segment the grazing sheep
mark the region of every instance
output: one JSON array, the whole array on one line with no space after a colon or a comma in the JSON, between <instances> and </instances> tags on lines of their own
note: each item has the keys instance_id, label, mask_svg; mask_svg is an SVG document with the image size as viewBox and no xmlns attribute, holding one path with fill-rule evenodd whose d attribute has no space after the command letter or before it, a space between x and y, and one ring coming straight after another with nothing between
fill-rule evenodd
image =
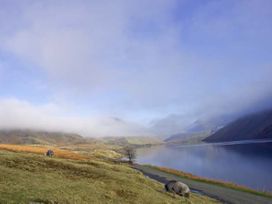
<instances>
[{"instance_id":1,"label":"grazing sheep","mask_svg":"<svg viewBox=\"0 0 272 204\"><path fill-rule=\"evenodd\" d=\"M47 154L45 155L50 157L54 156L54 152L53 151L49 149L46 153Z\"/></svg>"},{"instance_id":2,"label":"grazing sheep","mask_svg":"<svg viewBox=\"0 0 272 204\"><path fill-rule=\"evenodd\" d=\"M172 180L170 181L169 182L165 184L165 187L166 191L178 194L178 195L187 197L188 199L190 195L190 190L188 186L185 184L179 181Z\"/></svg>"}]
</instances>

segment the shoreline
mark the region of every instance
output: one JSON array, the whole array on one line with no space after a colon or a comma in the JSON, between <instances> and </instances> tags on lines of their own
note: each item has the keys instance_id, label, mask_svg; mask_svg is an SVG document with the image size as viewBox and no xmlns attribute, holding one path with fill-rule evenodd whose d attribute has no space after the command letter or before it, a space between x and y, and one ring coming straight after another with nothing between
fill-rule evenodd
<instances>
[{"instance_id":1,"label":"shoreline","mask_svg":"<svg viewBox=\"0 0 272 204\"><path fill-rule=\"evenodd\" d=\"M218 200L224 203L242 203L253 204L258 203L263 204L267 204L272 202L272 194L258 191L242 186L231 183L224 182L200 177L189 174L176 170L167 168L148 165L135 164L131 167L141 172L145 175L150 178L158 181L164 184L170 180L179 180L185 183L189 186L193 193L198 193Z\"/></svg>"},{"instance_id":2,"label":"shoreline","mask_svg":"<svg viewBox=\"0 0 272 204\"><path fill-rule=\"evenodd\" d=\"M204 177L198 176L178 170L165 167L161 167L147 164L142 166L147 166L158 170L161 171L168 173L185 178L197 181L211 184L215 185L222 186L236 190L250 193L261 196L272 198L272 191L271 193L269 192L260 191L249 187L237 184L232 182L228 182Z\"/></svg>"}]
</instances>

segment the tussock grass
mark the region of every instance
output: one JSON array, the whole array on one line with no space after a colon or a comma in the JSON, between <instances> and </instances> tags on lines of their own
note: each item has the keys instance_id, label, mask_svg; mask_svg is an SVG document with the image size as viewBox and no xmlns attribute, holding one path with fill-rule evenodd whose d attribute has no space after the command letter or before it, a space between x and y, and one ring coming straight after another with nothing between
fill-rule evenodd
<instances>
[{"instance_id":1,"label":"tussock grass","mask_svg":"<svg viewBox=\"0 0 272 204\"><path fill-rule=\"evenodd\" d=\"M159 167L150 165L146 165L155 169L178 176L189 179L206 183L213 184L220 186L221 186L241 191L246 192L253 194L267 197L272 198L272 193L266 192L257 191L244 186L229 182L222 181L213 179L210 179L193 175L194 174L187 173L180 171L164 167Z\"/></svg>"},{"instance_id":2,"label":"tussock grass","mask_svg":"<svg viewBox=\"0 0 272 204\"><path fill-rule=\"evenodd\" d=\"M147 178L141 173L123 164L117 164L104 160L92 158L93 159L79 159L72 154L72 152L66 153L65 156L72 155L69 159L57 158L49 158L41 154L44 149L29 148L33 152L39 154L25 153L29 149L25 146L22 147L23 152L19 152L19 147L9 146L1 147L8 151L0 150L0 203L38 203L62 203L66 204L83 203L133 203L137 204L146 203L163 203L167 204L176 203L193 203L202 204L216 203L216 201L207 197L193 194L189 201L179 196L174 197L170 194L163 191L163 185L157 182Z\"/></svg>"}]
</instances>

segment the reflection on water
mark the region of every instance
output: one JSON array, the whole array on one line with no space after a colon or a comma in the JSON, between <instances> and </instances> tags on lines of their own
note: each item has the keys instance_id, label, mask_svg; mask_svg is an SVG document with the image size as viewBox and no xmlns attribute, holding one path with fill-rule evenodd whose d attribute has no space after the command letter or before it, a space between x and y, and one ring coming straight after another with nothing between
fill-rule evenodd
<instances>
[{"instance_id":1,"label":"reflection on water","mask_svg":"<svg viewBox=\"0 0 272 204\"><path fill-rule=\"evenodd\" d=\"M272 143L267 143L263 144L245 144L221 146L208 145L204 146L178 147L159 146L150 148L142 148L137 151L137 162L141 163L145 163L177 169L197 175L227 181L233 182L261 190L272 191Z\"/></svg>"}]
</instances>

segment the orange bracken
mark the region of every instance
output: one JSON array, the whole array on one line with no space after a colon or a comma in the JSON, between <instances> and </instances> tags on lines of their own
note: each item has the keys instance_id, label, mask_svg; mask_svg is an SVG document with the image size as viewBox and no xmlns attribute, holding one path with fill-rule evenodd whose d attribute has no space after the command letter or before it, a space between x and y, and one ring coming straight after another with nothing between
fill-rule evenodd
<instances>
[{"instance_id":1,"label":"orange bracken","mask_svg":"<svg viewBox=\"0 0 272 204\"><path fill-rule=\"evenodd\" d=\"M77 160L82 160L87 159L89 158L78 153L76 153L72 151L59 149L60 148L45 146L31 146L23 145L5 144L0 144L0 150L4 150L16 152L26 152L40 154L45 154L48 149L50 149L54 151L54 155L57 157L61 158Z\"/></svg>"}]
</instances>

